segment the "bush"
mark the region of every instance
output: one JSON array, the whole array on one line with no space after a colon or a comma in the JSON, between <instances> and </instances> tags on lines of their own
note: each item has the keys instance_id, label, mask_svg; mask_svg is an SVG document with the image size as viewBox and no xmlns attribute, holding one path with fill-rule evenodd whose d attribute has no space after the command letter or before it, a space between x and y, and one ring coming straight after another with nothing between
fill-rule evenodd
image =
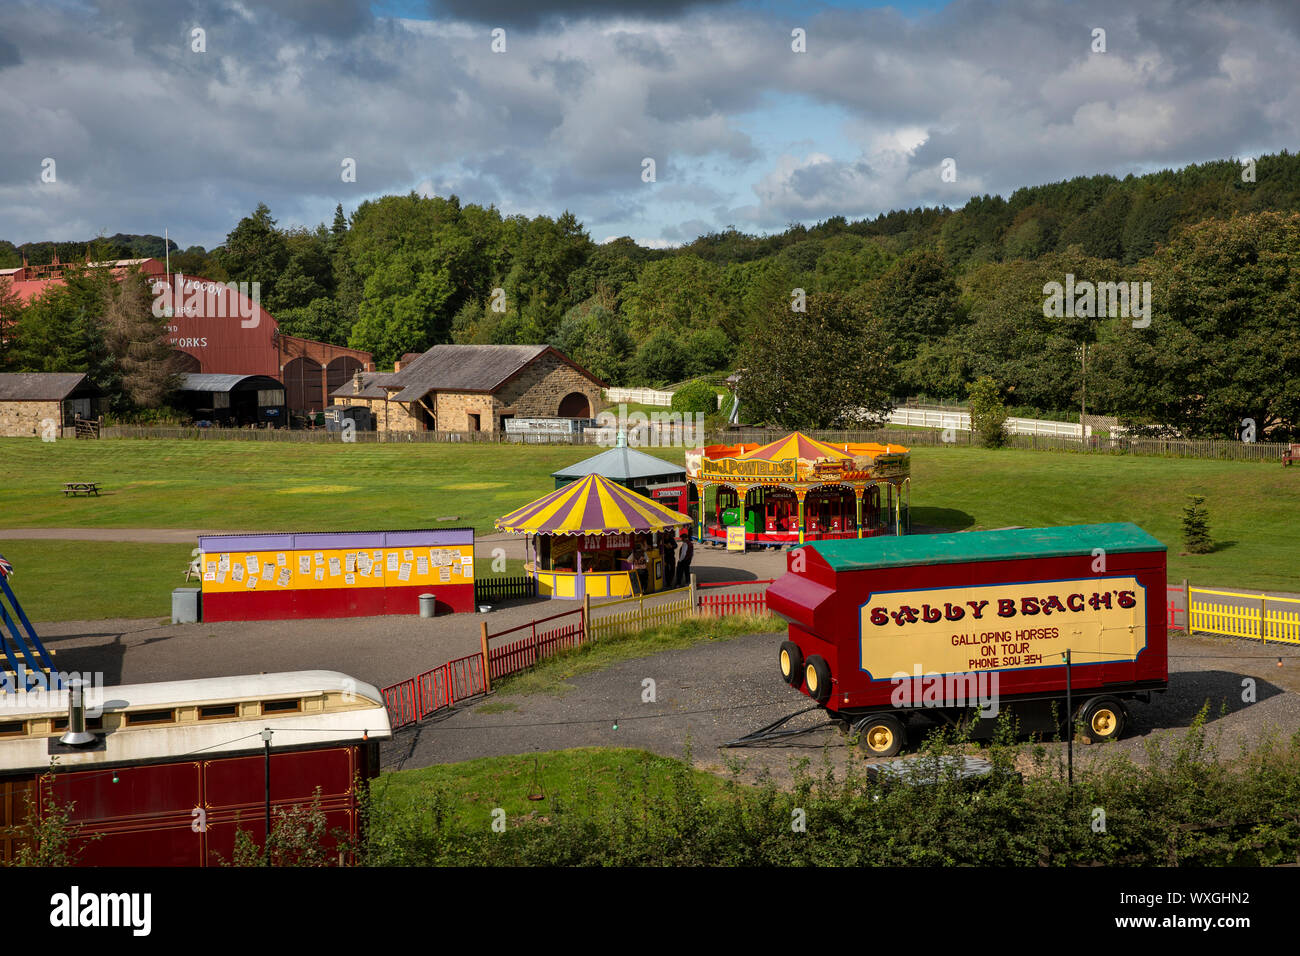
<instances>
[{"instance_id":1,"label":"bush","mask_svg":"<svg viewBox=\"0 0 1300 956\"><path fill-rule=\"evenodd\" d=\"M1006 443L1005 421L1008 416L1001 394L1001 388L995 380L988 376L983 376L971 385L969 396L969 407L972 431L984 446L992 448L1001 447Z\"/></svg>"},{"instance_id":2,"label":"bush","mask_svg":"<svg viewBox=\"0 0 1300 956\"><path fill-rule=\"evenodd\" d=\"M706 382L698 380L684 385L673 393L671 405L672 410L687 413L703 413L707 415L718 412L717 390Z\"/></svg>"},{"instance_id":3,"label":"bush","mask_svg":"<svg viewBox=\"0 0 1300 956\"><path fill-rule=\"evenodd\" d=\"M1204 506L1205 497L1191 494L1189 503L1184 509L1182 517L1182 528L1184 547L1188 553L1199 554L1212 552L1214 546L1209 533L1208 520L1208 511Z\"/></svg>"}]
</instances>

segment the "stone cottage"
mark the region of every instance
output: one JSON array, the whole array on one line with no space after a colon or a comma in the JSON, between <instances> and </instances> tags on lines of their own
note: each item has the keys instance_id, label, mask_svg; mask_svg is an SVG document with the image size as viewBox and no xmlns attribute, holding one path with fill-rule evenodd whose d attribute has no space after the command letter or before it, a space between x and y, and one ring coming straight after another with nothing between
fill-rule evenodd
<instances>
[{"instance_id":1,"label":"stone cottage","mask_svg":"<svg viewBox=\"0 0 1300 956\"><path fill-rule=\"evenodd\" d=\"M77 418L88 420L95 418L102 413L103 391L88 380L84 373L2 373L0 377L0 437L42 437L48 440L74 433Z\"/></svg>"},{"instance_id":2,"label":"stone cottage","mask_svg":"<svg viewBox=\"0 0 1300 956\"><path fill-rule=\"evenodd\" d=\"M504 431L510 418L594 418L602 406L602 391L607 385L556 349L547 345L437 345L424 353L404 356L391 373L357 372L350 381L330 393L336 404L369 406L379 431Z\"/></svg>"}]
</instances>

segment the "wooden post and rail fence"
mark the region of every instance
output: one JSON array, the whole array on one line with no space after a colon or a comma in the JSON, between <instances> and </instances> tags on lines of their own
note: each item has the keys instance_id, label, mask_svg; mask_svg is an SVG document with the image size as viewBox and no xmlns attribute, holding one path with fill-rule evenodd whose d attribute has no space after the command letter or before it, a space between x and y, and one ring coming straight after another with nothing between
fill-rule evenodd
<instances>
[{"instance_id":1,"label":"wooden post and rail fence","mask_svg":"<svg viewBox=\"0 0 1300 956\"><path fill-rule=\"evenodd\" d=\"M535 667L539 662L571 648L693 617L766 612L766 587L772 580L720 582L700 585L692 574L690 587L592 605L588 597L577 607L492 634L486 620L480 623L480 650L381 690L394 729L417 722L458 702L490 692L493 681ZM1169 586L1167 600L1167 629L1191 632L1300 646L1300 598L1194 587L1184 580L1181 586Z\"/></svg>"}]
</instances>

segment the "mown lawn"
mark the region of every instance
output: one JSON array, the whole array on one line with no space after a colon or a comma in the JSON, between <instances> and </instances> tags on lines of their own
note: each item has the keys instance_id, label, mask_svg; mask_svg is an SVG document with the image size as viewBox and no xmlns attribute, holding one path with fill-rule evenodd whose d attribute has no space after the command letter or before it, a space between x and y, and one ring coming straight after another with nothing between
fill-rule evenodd
<instances>
[{"instance_id":1,"label":"mown lawn","mask_svg":"<svg viewBox=\"0 0 1300 956\"><path fill-rule=\"evenodd\" d=\"M287 444L233 441L159 441L123 440L43 442L0 438L0 549L32 576L15 580L23 599L63 619L167 614L171 588L180 584L188 547L5 540L4 527L158 528L279 531L360 530L468 526L489 534L496 518L553 489L550 473L600 450L578 446L462 444ZM1187 577L1197 584L1299 591L1300 470L1270 463L1083 454L941 446L913 450L913 523L954 529L1134 521L1168 545L1170 581ZM1191 493L1205 494L1216 551L1205 556L1180 556L1180 513ZM63 481L100 480L106 492L99 498L64 498ZM645 451L677 464L683 460L683 449L649 448Z\"/></svg>"},{"instance_id":2,"label":"mown lawn","mask_svg":"<svg viewBox=\"0 0 1300 956\"><path fill-rule=\"evenodd\" d=\"M172 588L186 586L199 587L195 579L187 585L183 577L193 545L149 544L62 540L6 539L0 530L0 553L13 564L15 572L9 584L32 622L154 617L170 620Z\"/></svg>"}]
</instances>

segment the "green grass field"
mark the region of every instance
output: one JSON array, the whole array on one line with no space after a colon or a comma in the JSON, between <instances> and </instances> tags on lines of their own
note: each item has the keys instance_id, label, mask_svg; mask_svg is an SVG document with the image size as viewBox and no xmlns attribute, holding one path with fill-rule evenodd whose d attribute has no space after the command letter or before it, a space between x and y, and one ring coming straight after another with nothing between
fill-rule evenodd
<instances>
[{"instance_id":1,"label":"green grass field","mask_svg":"<svg viewBox=\"0 0 1300 956\"><path fill-rule=\"evenodd\" d=\"M175 528L272 531L361 530L469 526L488 534L495 518L554 488L550 473L599 450L572 446L466 444L287 444L255 442L106 440L45 442L0 438L0 548L19 570L14 584L33 619L91 619L112 616L160 617L170 612L170 589L180 584L191 546L5 540L4 528ZM913 453L912 515L914 524L960 529L1134 521L1169 545L1169 579L1188 578L1198 584L1299 591L1300 470L1266 463L950 447L917 447ZM1181 557L1179 518L1188 494L1205 494L1216 551L1206 555ZM63 481L98 480L105 490L100 498L65 498ZM683 449L644 450L673 463L683 462Z\"/></svg>"}]
</instances>

